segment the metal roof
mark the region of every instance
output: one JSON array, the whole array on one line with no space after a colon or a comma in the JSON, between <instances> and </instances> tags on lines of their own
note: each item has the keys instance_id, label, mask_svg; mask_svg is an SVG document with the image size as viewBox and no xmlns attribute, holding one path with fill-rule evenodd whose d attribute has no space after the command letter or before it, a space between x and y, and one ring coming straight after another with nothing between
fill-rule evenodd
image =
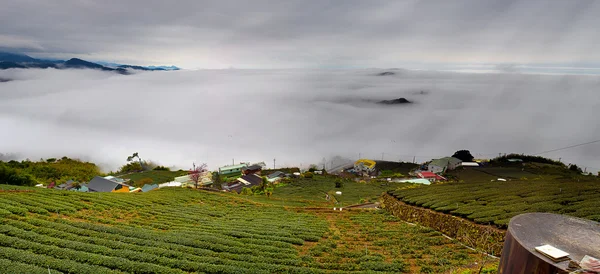
<instances>
[{"instance_id":1,"label":"metal roof","mask_svg":"<svg viewBox=\"0 0 600 274\"><path fill-rule=\"evenodd\" d=\"M250 166L249 166L245 169L247 170L254 171L261 170L262 168L261 166L257 165L252 165Z\"/></svg>"},{"instance_id":2,"label":"metal roof","mask_svg":"<svg viewBox=\"0 0 600 274\"><path fill-rule=\"evenodd\" d=\"M147 184L145 184L142 188L142 192L147 192L152 190L155 189L159 188L160 187L156 184L151 184L153 185Z\"/></svg>"},{"instance_id":3,"label":"metal roof","mask_svg":"<svg viewBox=\"0 0 600 274\"><path fill-rule=\"evenodd\" d=\"M244 164L233 165L229 166L220 167L219 170L222 171L230 170L235 169L240 169L244 167L247 167L248 165L244 163Z\"/></svg>"},{"instance_id":4,"label":"metal roof","mask_svg":"<svg viewBox=\"0 0 600 274\"><path fill-rule=\"evenodd\" d=\"M450 164L457 165L461 163L462 162L460 159L453 157L443 157L445 158L436 159L432 160L430 164L431 164L442 167L448 166Z\"/></svg>"},{"instance_id":5,"label":"metal roof","mask_svg":"<svg viewBox=\"0 0 600 274\"><path fill-rule=\"evenodd\" d=\"M230 191L235 191L239 193L244 188L260 185L262 183L262 179L260 176L253 174L249 174L251 175L245 175L237 179L235 182L223 185L223 188Z\"/></svg>"},{"instance_id":6,"label":"metal roof","mask_svg":"<svg viewBox=\"0 0 600 274\"><path fill-rule=\"evenodd\" d=\"M285 176L285 173L284 173L280 171L277 171L273 173L268 175L267 177L270 179L278 177Z\"/></svg>"},{"instance_id":7,"label":"metal roof","mask_svg":"<svg viewBox=\"0 0 600 274\"><path fill-rule=\"evenodd\" d=\"M95 176L87 185L90 191L97 192L110 192L114 190L120 184L105 178L99 176Z\"/></svg>"}]
</instances>

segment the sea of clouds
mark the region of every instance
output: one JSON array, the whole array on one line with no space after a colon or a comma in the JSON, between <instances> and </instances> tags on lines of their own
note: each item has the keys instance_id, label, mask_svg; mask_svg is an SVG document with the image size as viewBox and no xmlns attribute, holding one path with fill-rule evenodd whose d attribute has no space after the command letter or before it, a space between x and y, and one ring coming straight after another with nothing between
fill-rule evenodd
<instances>
[{"instance_id":1,"label":"sea of clouds","mask_svg":"<svg viewBox=\"0 0 600 274\"><path fill-rule=\"evenodd\" d=\"M490 158L502 153L536 153L600 139L600 124L596 121L600 110L600 76L511 74L507 73L462 73L427 71L391 70L395 75L377 76L382 70L210 70L137 73L131 76L91 70L18 70L0 70L0 78L13 80L0 83L0 152L31 159L68 156L100 163L105 170L113 170L126 163L127 156L139 151L140 157L164 165L188 169L193 162L205 162L212 168L236 162L265 162L282 166L318 164L325 160L329 166L334 156L350 159L367 158L423 162L432 158L452 155L456 150L469 149L477 158ZM541 155L597 170L600 169L600 142ZM379 105L372 101L394 99L403 97L415 103L408 105Z\"/></svg>"}]
</instances>

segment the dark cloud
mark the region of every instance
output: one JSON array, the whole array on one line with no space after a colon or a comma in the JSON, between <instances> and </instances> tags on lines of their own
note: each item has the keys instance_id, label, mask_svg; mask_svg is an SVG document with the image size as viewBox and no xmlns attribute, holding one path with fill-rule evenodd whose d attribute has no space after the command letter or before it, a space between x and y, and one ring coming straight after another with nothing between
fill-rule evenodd
<instances>
[{"instance_id":1,"label":"dark cloud","mask_svg":"<svg viewBox=\"0 0 600 274\"><path fill-rule=\"evenodd\" d=\"M121 60L136 63L174 63L188 67L297 67L360 66L397 67L409 62L472 63L563 63L600 62L600 56L595 47L600 41L595 29L600 22L596 15L600 12L600 3L592 0L572 1L521 0L503 1L287 1L178 1L138 0L76 1L4 0L0 12L0 47L27 49L39 56L62 57L78 56L94 60Z\"/></svg>"}]
</instances>

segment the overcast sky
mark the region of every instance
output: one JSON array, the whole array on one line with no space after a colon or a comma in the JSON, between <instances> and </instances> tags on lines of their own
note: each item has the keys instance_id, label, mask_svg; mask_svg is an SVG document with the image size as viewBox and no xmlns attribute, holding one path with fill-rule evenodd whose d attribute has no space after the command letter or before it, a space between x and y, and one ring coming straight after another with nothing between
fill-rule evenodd
<instances>
[{"instance_id":1,"label":"overcast sky","mask_svg":"<svg viewBox=\"0 0 600 274\"><path fill-rule=\"evenodd\" d=\"M75 57L96 61L108 61L136 64L173 64L186 68L304 68L427 67L448 64L529 64L592 65L600 63L600 53L597 49L600 39L597 29L600 24L600 1L586 0L569 1L557 0L388 1L340 0L265 1L135 0L2 0L0 11L0 50L25 51L36 57L66 58Z\"/></svg>"}]
</instances>

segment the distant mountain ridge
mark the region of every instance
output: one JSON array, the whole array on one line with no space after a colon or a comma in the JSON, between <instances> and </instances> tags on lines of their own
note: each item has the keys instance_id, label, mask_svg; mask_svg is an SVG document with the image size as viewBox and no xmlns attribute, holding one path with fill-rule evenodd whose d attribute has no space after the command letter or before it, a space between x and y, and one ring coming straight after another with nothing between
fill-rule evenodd
<instances>
[{"instance_id":1,"label":"distant mountain ridge","mask_svg":"<svg viewBox=\"0 0 600 274\"><path fill-rule=\"evenodd\" d=\"M130 74L129 70L152 71L162 71L179 70L179 68L175 66L141 66L117 64L113 67L87 61L77 58L73 58L66 61L58 60L51 60L37 59L24 54L4 52L0 52L0 70L15 68L22 69L37 68L44 69L48 68L61 69L93 69L105 71L111 71L122 74ZM106 64L111 64L109 63L100 62Z\"/></svg>"}]
</instances>

